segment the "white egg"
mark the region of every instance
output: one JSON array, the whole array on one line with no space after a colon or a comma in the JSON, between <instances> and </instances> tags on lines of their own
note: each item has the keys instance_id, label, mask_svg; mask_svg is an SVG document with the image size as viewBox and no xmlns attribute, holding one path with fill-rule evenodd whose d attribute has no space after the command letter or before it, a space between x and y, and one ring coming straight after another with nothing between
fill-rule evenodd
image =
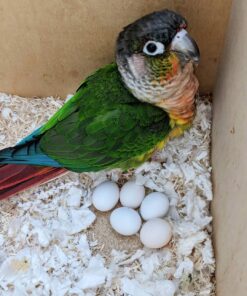
<instances>
[{"instance_id":1,"label":"white egg","mask_svg":"<svg viewBox=\"0 0 247 296\"><path fill-rule=\"evenodd\" d=\"M168 197L163 194L159 192L152 192L144 198L140 208L140 213L143 219L147 220L155 218L160 218L164 217L167 213L169 209L169 201Z\"/></svg>"},{"instance_id":2,"label":"white egg","mask_svg":"<svg viewBox=\"0 0 247 296\"><path fill-rule=\"evenodd\" d=\"M119 198L119 188L116 183L109 181L107 181L102 183L95 188L93 192L92 199L93 204L96 209L103 212L108 211L114 208L118 202Z\"/></svg>"},{"instance_id":3,"label":"white egg","mask_svg":"<svg viewBox=\"0 0 247 296\"><path fill-rule=\"evenodd\" d=\"M168 244L171 239L172 235L172 230L170 224L166 221L162 219L158 218L157 218L146 221L143 225L140 232L140 239L144 246L148 247L149 248L160 248Z\"/></svg>"},{"instance_id":4,"label":"white egg","mask_svg":"<svg viewBox=\"0 0 247 296\"><path fill-rule=\"evenodd\" d=\"M136 234L139 230L141 226L142 221L139 215L136 211L131 208L125 207L121 207L116 209L111 213L110 219L110 223L113 229L120 234L126 236L132 235Z\"/></svg>"},{"instance_id":5,"label":"white egg","mask_svg":"<svg viewBox=\"0 0 247 296\"><path fill-rule=\"evenodd\" d=\"M144 186L136 184L134 181L128 181L128 182L124 184L120 191L120 201L123 206L133 208L138 208L140 205L145 195L145 190Z\"/></svg>"}]
</instances>

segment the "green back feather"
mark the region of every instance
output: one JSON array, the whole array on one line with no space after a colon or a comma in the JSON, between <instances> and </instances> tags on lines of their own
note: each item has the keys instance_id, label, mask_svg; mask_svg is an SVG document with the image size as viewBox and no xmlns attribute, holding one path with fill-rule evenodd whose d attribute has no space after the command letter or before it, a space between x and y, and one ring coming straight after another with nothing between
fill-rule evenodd
<instances>
[{"instance_id":1,"label":"green back feather","mask_svg":"<svg viewBox=\"0 0 247 296\"><path fill-rule=\"evenodd\" d=\"M41 129L42 136L40 140L40 147L43 152L70 170L78 172L93 171L118 167L123 168L130 166L135 166L146 159L145 157L140 161L140 156L149 156L150 152L154 149L156 145L167 137L171 129L169 123L169 116L162 110L149 104L139 102L125 87L122 82L116 64L110 64L88 77L75 94Z\"/></svg>"}]
</instances>

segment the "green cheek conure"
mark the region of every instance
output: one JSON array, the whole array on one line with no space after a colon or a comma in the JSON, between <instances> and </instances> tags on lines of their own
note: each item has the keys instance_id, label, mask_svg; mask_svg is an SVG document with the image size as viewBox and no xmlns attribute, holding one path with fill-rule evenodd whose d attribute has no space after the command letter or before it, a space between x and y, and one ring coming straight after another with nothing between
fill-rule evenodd
<instances>
[{"instance_id":1,"label":"green cheek conure","mask_svg":"<svg viewBox=\"0 0 247 296\"><path fill-rule=\"evenodd\" d=\"M145 16L124 28L117 38L116 49L116 62L105 66L87 78L78 89L73 97L46 123L15 146L0 151L0 200L32 186L46 182L64 173L68 170L76 172L92 172L117 168L127 169L136 167L150 158L154 151L162 148L167 140L180 134L191 125L195 111L195 94L198 88L198 83L194 73L194 66L199 62L199 50L195 42L186 31L187 23L183 17L172 11L165 10Z\"/></svg>"}]
</instances>

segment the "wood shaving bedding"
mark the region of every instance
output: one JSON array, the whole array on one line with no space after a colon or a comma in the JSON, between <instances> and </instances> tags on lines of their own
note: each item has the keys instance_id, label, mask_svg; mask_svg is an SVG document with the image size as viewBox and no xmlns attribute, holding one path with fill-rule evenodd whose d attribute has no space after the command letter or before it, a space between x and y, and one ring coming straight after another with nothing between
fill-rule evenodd
<instances>
[{"instance_id":1,"label":"wood shaving bedding","mask_svg":"<svg viewBox=\"0 0 247 296\"><path fill-rule=\"evenodd\" d=\"M0 295L8 296L35 295L71 295L91 296L95 295L172 296L198 296L215 295L214 282L215 263L211 238L211 226L212 218L208 208L212 198L210 152L211 130L211 103L209 98L204 97L197 100L197 114L193 126L184 136L169 142L165 149L155 155L154 160L146 163L134 171L123 174L119 170L90 174L79 174L71 173L41 186L22 193L15 197L0 202ZM131 178L135 178L137 183L145 185L146 189L163 192L169 196L171 205L168 216L173 228L174 237L167 247L160 250L150 250L142 247L138 241L138 236L131 238L129 245L127 238L118 236L111 230L101 231L102 227L97 227L97 214L102 222L99 214L91 206L91 198L92 188L109 178L121 184ZM1 93L0 98L0 149L13 145L42 124L65 102L61 99L52 97L30 99ZM110 229L107 213L103 227Z\"/></svg>"}]
</instances>

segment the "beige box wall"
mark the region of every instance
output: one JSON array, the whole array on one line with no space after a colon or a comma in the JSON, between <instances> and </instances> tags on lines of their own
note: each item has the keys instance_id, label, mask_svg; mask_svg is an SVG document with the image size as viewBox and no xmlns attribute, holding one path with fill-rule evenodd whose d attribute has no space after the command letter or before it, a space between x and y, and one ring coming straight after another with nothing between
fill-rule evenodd
<instances>
[{"instance_id":1,"label":"beige box wall","mask_svg":"<svg viewBox=\"0 0 247 296\"><path fill-rule=\"evenodd\" d=\"M95 69L114 60L115 39L121 28L137 18L153 11L166 8L174 9L182 13L189 21L192 34L199 43L202 55L201 63L198 73L200 79L202 92L211 92L215 79L219 56L223 42L223 38L231 0L114 0L45 0L41 1L31 0L0 0L0 34L1 38L0 47L0 91L27 96L37 96L58 95L63 96L74 91L83 79Z\"/></svg>"},{"instance_id":2,"label":"beige box wall","mask_svg":"<svg viewBox=\"0 0 247 296\"><path fill-rule=\"evenodd\" d=\"M214 199L213 208L216 255L217 263L217 296L243 296L247 295L247 16L247 0L235 0L233 6L230 22L228 27L227 38L221 63L220 70L218 74L218 80L214 95L213 134L213 163Z\"/></svg>"}]
</instances>

